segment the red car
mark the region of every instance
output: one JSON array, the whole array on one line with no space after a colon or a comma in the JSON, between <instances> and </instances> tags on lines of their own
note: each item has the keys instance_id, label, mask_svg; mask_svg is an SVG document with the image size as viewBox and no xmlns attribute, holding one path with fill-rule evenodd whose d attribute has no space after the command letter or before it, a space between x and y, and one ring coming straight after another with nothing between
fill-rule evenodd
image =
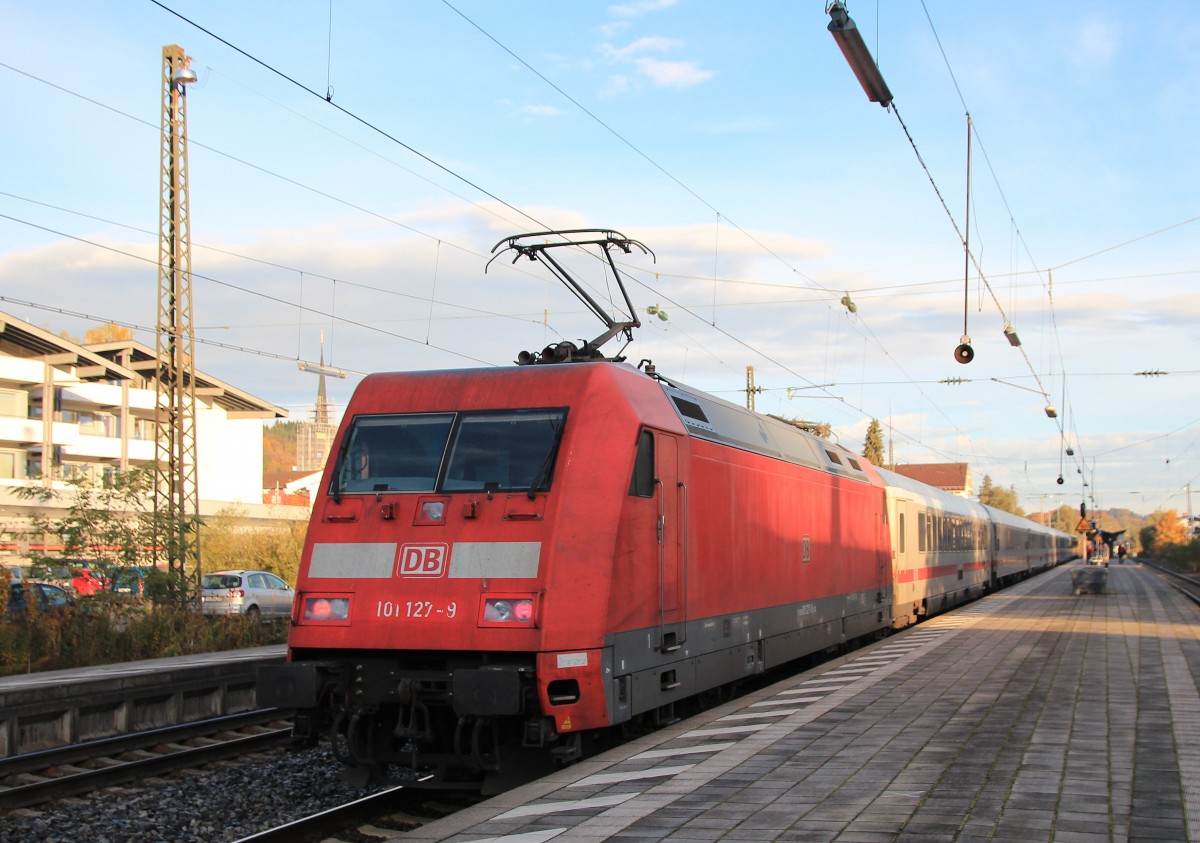
<instances>
[{"instance_id":1,"label":"red car","mask_svg":"<svg viewBox=\"0 0 1200 843\"><path fill-rule=\"evenodd\" d=\"M89 596L105 590L107 581L89 569L72 569L71 585L80 596Z\"/></svg>"}]
</instances>

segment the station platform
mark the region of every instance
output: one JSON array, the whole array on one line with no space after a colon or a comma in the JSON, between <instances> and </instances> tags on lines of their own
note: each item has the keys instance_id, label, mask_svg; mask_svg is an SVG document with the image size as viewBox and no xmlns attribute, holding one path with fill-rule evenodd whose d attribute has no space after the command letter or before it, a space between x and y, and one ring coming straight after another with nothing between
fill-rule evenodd
<instances>
[{"instance_id":1,"label":"station platform","mask_svg":"<svg viewBox=\"0 0 1200 843\"><path fill-rule=\"evenodd\" d=\"M258 666L283 662L287 646L280 644L233 651L216 652L0 677L0 758L126 733L256 709L256 674Z\"/></svg>"},{"instance_id":2,"label":"station platform","mask_svg":"<svg viewBox=\"0 0 1200 843\"><path fill-rule=\"evenodd\" d=\"M689 840L694 841L1022 841L1200 841L1200 610L1150 570L1133 564L1111 566L1104 592L1076 594L1072 574L1084 565L1063 566L800 675L403 835L380 830L380 836L408 841L467 843Z\"/></svg>"}]
</instances>

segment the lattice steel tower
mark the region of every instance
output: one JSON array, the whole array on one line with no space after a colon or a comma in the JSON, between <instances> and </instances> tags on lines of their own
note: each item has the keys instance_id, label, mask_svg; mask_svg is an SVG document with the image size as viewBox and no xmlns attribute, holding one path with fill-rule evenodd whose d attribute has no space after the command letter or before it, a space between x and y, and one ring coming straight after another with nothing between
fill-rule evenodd
<instances>
[{"instance_id":1,"label":"lattice steel tower","mask_svg":"<svg viewBox=\"0 0 1200 843\"><path fill-rule=\"evenodd\" d=\"M159 526L156 555L160 562L165 554L168 569L187 581L199 582L199 500L197 479L195 366L189 216L185 85L197 79L182 48L173 44L162 49L162 132L156 387L157 411L155 510Z\"/></svg>"}]
</instances>

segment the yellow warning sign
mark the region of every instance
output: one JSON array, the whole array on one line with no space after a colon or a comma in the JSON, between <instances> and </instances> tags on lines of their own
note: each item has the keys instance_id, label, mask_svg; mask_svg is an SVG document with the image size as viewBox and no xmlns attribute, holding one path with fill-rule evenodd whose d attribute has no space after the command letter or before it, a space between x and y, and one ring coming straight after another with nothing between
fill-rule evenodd
<instances>
[{"instance_id":1,"label":"yellow warning sign","mask_svg":"<svg viewBox=\"0 0 1200 843\"><path fill-rule=\"evenodd\" d=\"M572 730L573 727L570 715L567 715L563 720L560 726L560 731L565 731Z\"/></svg>"},{"instance_id":2,"label":"yellow warning sign","mask_svg":"<svg viewBox=\"0 0 1200 843\"><path fill-rule=\"evenodd\" d=\"M1081 519L1076 528L1076 532L1084 533L1089 531L1092 527L1085 517Z\"/></svg>"}]
</instances>

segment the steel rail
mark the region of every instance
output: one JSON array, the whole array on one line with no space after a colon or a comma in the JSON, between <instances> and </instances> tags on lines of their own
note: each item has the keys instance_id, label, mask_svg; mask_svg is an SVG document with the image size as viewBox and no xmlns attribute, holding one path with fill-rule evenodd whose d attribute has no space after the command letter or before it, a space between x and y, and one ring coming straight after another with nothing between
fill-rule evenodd
<instances>
[{"instance_id":1,"label":"steel rail","mask_svg":"<svg viewBox=\"0 0 1200 843\"><path fill-rule=\"evenodd\" d=\"M291 727L222 740L205 746L189 747L174 746L180 741L216 735L286 718L291 712L279 709L263 709L92 741L65 747L29 753L0 760L0 780L22 775L39 774L38 780L0 788L0 810L24 807L190 766L196 766L278 745L290 739ZM110 766L78 770L57 776L44 775L46 770L72 766L98 758L113 758L121 762ZM116 757L127 753L167 746L153 756L124 761Z\"/></svg>"}]
</instances>

